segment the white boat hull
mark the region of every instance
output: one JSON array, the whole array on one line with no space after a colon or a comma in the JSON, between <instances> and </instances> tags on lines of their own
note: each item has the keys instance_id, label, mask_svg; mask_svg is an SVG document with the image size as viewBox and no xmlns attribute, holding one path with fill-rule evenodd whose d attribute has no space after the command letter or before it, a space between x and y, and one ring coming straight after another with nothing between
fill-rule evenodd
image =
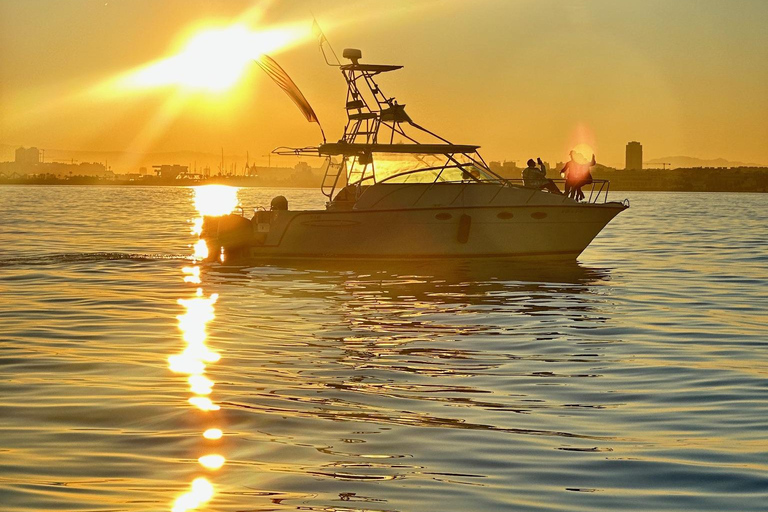
<instances>
[{"instance_id":1,"label":"white boat hull","mask_svg":"<svg viewBox=\"0 0 768 512\"><path fill-rule=\"evenodd\" d=\"M223 243L225 256L234 255L256 259L301 258L409 259L420 258L508 258L541 257L575 259L613 218L628 207L621 203L577 203L564 197L528 189L475 186L466 188L459 199L456 187L423 187L411 184L402 186L374 187L374 193L358 199L354 209L331 209L319 211L268 211L269 223L254 221L244 225L246 233L235 243Z\"/></svg>"}]
</instances>

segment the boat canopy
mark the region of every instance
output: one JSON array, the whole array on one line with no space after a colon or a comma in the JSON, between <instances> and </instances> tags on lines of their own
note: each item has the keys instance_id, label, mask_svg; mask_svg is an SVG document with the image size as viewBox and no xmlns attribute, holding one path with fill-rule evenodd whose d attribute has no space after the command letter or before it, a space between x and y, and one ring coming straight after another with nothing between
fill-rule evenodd
<instances>
[{"instance_id":1,"label":"boat canopy","mask_svg":"<svg viewBox=\"0 0 768 512\"><path fill-rule=\"evenodd\" d=\"M392 71L400 69L404 66L400 65L393 65L371 64L352 63L352 64L341 65L340 69L344 71L356 71L378 73Z\"/></svg>"},{"instance_id":2,"label":"boat canopy","mask_svg":"<svg viewBox=\"0 0 768 512\"><path fill-rule=\"evenodd\" d=\"M454 154L475 153L480 146L470 145L444 144L381 144L353 143L339 142L337 143L327 143L319 146L319 153L322 155L337 156L335 155L351 156L369 153L423 154L444 154L442 155Z\"/></svg>"}]
</instances>

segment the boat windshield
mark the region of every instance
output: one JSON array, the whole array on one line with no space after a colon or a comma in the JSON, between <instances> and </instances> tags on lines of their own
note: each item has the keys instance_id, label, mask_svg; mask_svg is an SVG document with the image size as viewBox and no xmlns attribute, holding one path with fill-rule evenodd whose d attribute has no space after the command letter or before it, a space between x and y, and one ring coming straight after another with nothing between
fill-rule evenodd
<instances>
[{"instance_id":1,"label":"boat windshield","mask_svg":"<svg viewBox=\"0 0 768 512\"><path fill-rule=\"evenodd\" d=\"M486 169L479 157L477 159L465 154L449 155L439 154L415 154L375 153L372 163L364 164L358 159L354 159L349 166L348 180L350 184L367 182L374 183L386 182L391 183L416 183L486 181L499 181L498 177Z\"/></svg>"}]
</instances>

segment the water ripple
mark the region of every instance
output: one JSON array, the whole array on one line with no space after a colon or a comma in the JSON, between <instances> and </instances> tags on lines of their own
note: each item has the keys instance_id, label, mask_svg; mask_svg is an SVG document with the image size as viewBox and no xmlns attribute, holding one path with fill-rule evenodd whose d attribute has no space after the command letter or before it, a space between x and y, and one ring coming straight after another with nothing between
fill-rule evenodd
<instances>
[{"instance_id":1,"label":"water ripple","mask_svg":"<svg viewBox=\"0 0 768 512\"><path fill-rule=\"evenodd\" d=\"M184 349L177 327L178 299L191 293L179 277L191 244L192 192L187 188L0 187L0 269L0 495L3 511L62 510L169 510L195 477L206 474L198 462L202 447L216 447L228 460L217 473L211 510L421 511L438 510L644 510L759 511L768 500L765 433L768 429L768 358L764 312L768 307L768 212L763 195L632 193L632 208L612 222L575 264L535 262L298 263L266 266L206 266L199 270L207 292L220 294L208 339L223 356L205 375L215 382L216 416L189 407L188 381L167 371L167 357ZM277 190L241 190L244 204L268 203ZM313 192L295 190L289 198L293 206L320 206ZM70 212L40 221L39 210L59 211L65 203ZM222 429L218 441L205 440L200 433L213 427Z\"/></svg>"}]
</instances>

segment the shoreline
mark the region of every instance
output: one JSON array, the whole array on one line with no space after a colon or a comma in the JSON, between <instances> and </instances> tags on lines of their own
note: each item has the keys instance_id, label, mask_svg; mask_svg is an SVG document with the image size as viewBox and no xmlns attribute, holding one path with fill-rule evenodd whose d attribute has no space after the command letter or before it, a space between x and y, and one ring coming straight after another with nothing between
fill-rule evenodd
<instances>
[{"instance_id":1,"label":"shoreline","mask_svg":"<svg viewBox=\"0 0 768 512\"><path fill-rule=\"evenodd\" d=\"M145 187L185 187L207 185L224 185L248 188L321 188L319 183L303 183L257 182L251 178L238 177L202 179L159 179L125 180L101 179L93 177L53 178L0 178L0 186L95 186L128 187L136 186ZM609 192L626 191L671 192L768 193L768 173L759 180L726 179L722 180L650 180L645 176L640 178L633 176L616 176L612 173L595 172L594 179L610 181ZM590 186L586 186L583 190L588 191Z\"/></svg>"}]
</instances>

